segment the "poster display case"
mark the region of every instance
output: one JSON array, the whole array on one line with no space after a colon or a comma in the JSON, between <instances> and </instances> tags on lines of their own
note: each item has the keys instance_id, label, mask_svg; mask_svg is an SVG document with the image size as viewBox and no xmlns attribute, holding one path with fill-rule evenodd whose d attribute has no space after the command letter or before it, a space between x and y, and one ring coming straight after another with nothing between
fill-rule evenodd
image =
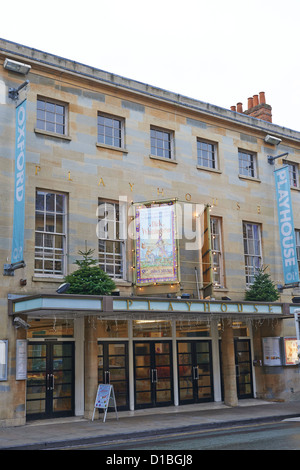
<instances>
[{"instance_id":1,"label":"poster display case","mask_svg":"<svg viewBox=\"0 0 300 470\"><path fill-rule=\"evenodd\" d=\"M8 352L8 340L0 340L0 381L6 381L7 379L7 372Z\"/></svg>"},{"instance_id":2,"label":"poster display case","mask_svg":"<svg viewBox=\"0 0 300 470\"><path fill-rule=\"evenodd\" d=\"M298 348L297 337L267 337L263 339L263 364L266 366L292 366L299 365Z\"/></svg>"}]
</instances>

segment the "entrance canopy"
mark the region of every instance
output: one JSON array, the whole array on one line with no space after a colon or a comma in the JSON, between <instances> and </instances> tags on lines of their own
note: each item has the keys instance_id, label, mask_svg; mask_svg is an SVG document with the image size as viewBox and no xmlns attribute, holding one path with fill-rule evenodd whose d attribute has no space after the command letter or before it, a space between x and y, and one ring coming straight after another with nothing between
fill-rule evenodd
<instances>
[{"instance_id":1,"label":"entrance canopy","mask_svg":"<svg viewBox=\"0 0 300 470\"><path fill-rule=\"evenodd\" d=\"M235 318L240 320L251 318L256 319L289 318L297 307L293 304L250 302L214 301L188 299L154 298L100 296L90 296L61 294L41 295L17 297L9 294L8 303L8 312L9 316L20 315L26 315L32 317L45 317L60 316L72 318L95 315L101 318L115 316L126 318L139 318L140 316L149 318L174 317L206 319L221 318Z\"/></svg>"}]
</instances>

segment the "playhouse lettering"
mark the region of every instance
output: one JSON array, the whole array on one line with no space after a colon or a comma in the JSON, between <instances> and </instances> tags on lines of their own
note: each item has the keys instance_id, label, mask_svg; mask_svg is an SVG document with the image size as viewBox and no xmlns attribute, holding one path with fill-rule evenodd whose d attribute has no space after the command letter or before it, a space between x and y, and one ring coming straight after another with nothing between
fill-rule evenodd
<instances>
[{"instance_id":1,"label":"playhouse lettering","mask_svg":"<svg viewBox=\"0 0 300 470\"><path fill-rule=\"evenodd\" d=\"M207 313L260 313L262 312L267 313L274 313L274 306L271 304L256 304L248 303L220 302L197 301L155 301L147 299L135 301L136 300L126 299L126 310L155 311L164 311L200 313L202 312Z\"/></svg>"},{"instance_id":2,"label":"playhouse lettering","mask_svg":"<svg viewBox=\"0 0 300 470\"><path fill-rule=\"evenodd\" d=\"M276 184L277 202L278 212L279 228L281 247L282 258L285 282L286 283L298 282L298 276L297 254L296 250L294 226L292 208L292 204L290 190L289 169L287 166L275 171Z\"/></svg>"}]
</instances>

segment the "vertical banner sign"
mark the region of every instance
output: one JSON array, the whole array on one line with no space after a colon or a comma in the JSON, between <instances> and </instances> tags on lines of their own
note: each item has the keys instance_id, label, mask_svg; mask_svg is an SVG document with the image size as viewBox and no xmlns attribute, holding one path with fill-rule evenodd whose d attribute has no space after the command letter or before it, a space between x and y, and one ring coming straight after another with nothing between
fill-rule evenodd
<instances>
[{"instance_id":1,"label":"vertical banner sign","mask_svg":"<svg viewBox=\"0 0 300 470\"><path fill-rule=\"evenodd\" d=\"M26 100L25 100L16 107L16 124L15 147L15 171L14 194L14 208L13 233L11 263L19 262L23 260L24 236L25 208L25 166L26 160L25 156L26 146Z\"/></svg>"},{"instance_id":2,"label":"vertical banner sign","mask_svg":"<svg viewBox=\"0 0 300 470\"><path fill-rule=\"evenodd\" d=\"M150 206L141 206L136 208L136 285L149 285L157 283L171 283L178 282L178 252L176 244L175 217L175 206L173 202L163 204L155 203Z\"/></svg>"},{"instance_id":3,"label":"vertical banner sign","mask_svg":"<svg viewBox=\"0 0 300 470\"><path fill-rule=\"evenodd\" d=\"M283 267L284 279L285 284L290 284L299 282L299 273L298 268L296 247L291 196L290 187L289 166L284 166L274 171L276 188L277 204L280 239Z\"/></svg>"}]
</instances>

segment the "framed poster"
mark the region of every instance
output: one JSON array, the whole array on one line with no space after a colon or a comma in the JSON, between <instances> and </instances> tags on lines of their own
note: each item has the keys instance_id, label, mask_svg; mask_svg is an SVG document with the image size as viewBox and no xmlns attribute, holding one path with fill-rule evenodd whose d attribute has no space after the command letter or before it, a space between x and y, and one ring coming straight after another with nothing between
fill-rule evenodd
<instances>
[{"instance_id":1,"label":"framed poster","mask_svg":"<svg viewBox=\"0 0 300 470\"><path fill-rule=\"evenodd\" d=\"M16 340L16 380L23 380L27 379L27 340Z\"/></svg>"},{"instance_id":2,"label":"framed poster","mask_svg":"<svg viewBox=\"0 0 300 470\"><path fill-rule=\"evenodd\" d=\"M8 352L8 340L0 340L0 381L6 381L7 379L7 372Z\"/></svg>"},{"instance_id":3,"label":"framed poster","mask_svg":"<svg viewBox=\"0 0 300 470\"><path fill-rule=\"evenodd\" d=\"M171 284L179 281L178 274L178 255L176 231L176 218L174 201L159 203L154 203L150 205L142 205L136 207L135 219L136 223L135 227L136 233L136 285L140 286L161 283L167 283Z\"/></svg>"},{"instance_id":4,"label":"framed poster","mask_svg":"<svg viewBox=\"0 0 300 470\"><path fill-rule=\"evenodd\" d=\"M92 422L94 420L95 412L96 408L105 410L104 411L104 417L103 422L105 422L107 413L108 407L113 406L115 409L117 419L118 419L117 408L114 391L113 385L107 384L99 384L98 387L95 401L93 414L92 418Z\"/></svg>"},{"instance_id":5,"label":"framed poster","mask_svg":"<svg viewBox=\"0 0 300 470\"><path fill-rule=\"evenodd\" d=\"M264 365L269 366L281 366L282 364L281 351L281 338L279 337L265 337L267 338L263 338L263 361Z\"/></svg>"},{"instance_id":6,"label":"framed poster","mask_svg":"<svg viewBox=\"0 0 300 470\"><path fill-rule=\"evenodd\" d=\"M284 340L284 353L285 365L297 365L299 364L298 351L298 347L297 338L295 337L285 337Z\"/></svg>"}]
</instances>

